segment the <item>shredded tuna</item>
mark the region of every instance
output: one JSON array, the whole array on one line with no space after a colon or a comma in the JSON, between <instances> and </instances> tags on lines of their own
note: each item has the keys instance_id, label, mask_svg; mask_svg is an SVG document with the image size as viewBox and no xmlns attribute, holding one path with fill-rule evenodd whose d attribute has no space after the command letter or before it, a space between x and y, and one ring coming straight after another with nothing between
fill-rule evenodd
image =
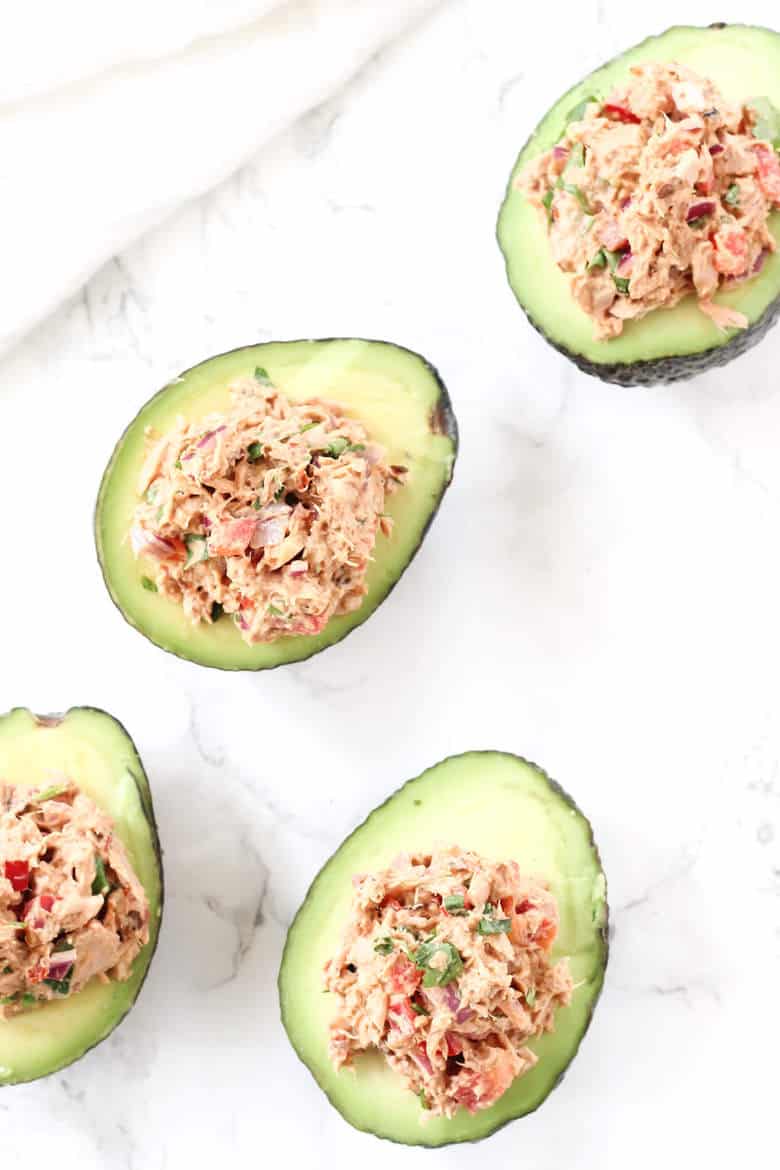
<instances>
[{"instance_id":1,"label":"shredded tuna","mask_svg":"<svg viewBox=\"0 0 780 1170\"><path fill-rule=\"evenodd\" d=\"M133 961L149 939L149 903L121 841L113 834L113 821L70 781L62 780L41 790L0 784L0 1018L11 1016L42 1001L75 994L94 978L125 980L131 973Z\"/></svg>"},{"instance_id":2,"label":"shredded tuna","mask_svg":"<svg viewBox=\"0 0 780 1170\"><path fill-rule=\"evenodd\" d=\"M333 616L358 609L366 592L366 576L378 530L389 537L393 522L384 513L385 496L406 480L407 468L386 465L382 448L371 442L362 423L346 416L340 406L319 399L293 404L271 384L263 370L254 377L240 379L231 386L231 411L191 424L180 418L174 430L162 436L147 430L147 452L138 487L140 497L129 536L135 556L143 556L150 569L146 586L182 604L191 623L214 622L224 612L233 618L245 643L270 642L282 635L319 633Z\"/></svg>"},{"instance_id":3,"label":"shredded tuna","mask_svg":"<svg viewBox=\"0 0 780 1170\"><path fill-rule=\"evenodd\" d=\"M527 1042L553 1029L556 1009L570 1002L573 986L566 959L553 963L549 954L559 927L556 901L544 883L522 875L516 861L495 863L453 846L424 855L402 855L380 873L355 876L352 908L339 952L325 965L325 988L336 997L336 1009L330 1025L329 1055L336 1068L349 1065L354 1055L376 1047L429 1114L452 1117L461 1106L473 1113L494 1103L516 1078L534 1066L537 1058Z\"/></svg>"},{"instance_id":4,"label":"shredded tuna","mask_svg":"<svg viewBox=\"0 0 780 1170\"><path fill-rule=\"evenodd\" d=\"M581 118L570 122L559 146L531 161L519 176L518 186L545 217L553 256L560 269L570 274L573 299L592 319L596 339L618 337L626 320L637 319L657 308L669 308L692 292L703 310L720 328L745 328L748 322L744 315L728 311L714 312L711 297L724 286L748 279L760 270L764 255L777 247L767 222L773 207L780 206L780 159L771 144L755 136L756 115L749 105L729 104L713 83L677 63L634 66L629 83L612 91L605 102L590 101Z\"/></svg>"}]
</instances>

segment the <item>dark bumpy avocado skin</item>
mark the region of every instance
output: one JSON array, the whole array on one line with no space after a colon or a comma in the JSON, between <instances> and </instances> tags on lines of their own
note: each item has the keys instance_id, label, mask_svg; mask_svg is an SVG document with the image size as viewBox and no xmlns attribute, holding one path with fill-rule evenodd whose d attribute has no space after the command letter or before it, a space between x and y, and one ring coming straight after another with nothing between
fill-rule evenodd
<instances>
[{"instance_id":1,"label":"dark bumpy avocado skin","mask_svg":"<svg viewBox=\"0 0 780 1170\"><path fill-rule=\"evenodd\" d=\"M356 341L371 345L387 346L411 356L420 362L436 384L438 394L436 403L429 416L429 429L431 433L445 436L452 443L452 459L449 475L442 483L438 494L431 502L426 521L417 541L401 570L382 594L368 617L386 600L418 552L438 511L444 496L452 481L459 448L459 434L457 420L448 390L437 369L422 355L407 347L379 339L330 337L319 339L294 339L279 343L271 340L256 344L261 345L283 344L288 346L327 345ZM93 523L99 564L104 583L111 599L125 620L147 637L146 631L128 617L116 596L106 570L101 550L100 515L109 476L117 455L136 420L132 419L117 443L104 473L96 503ZM296 662L305 661L347 637L362 625L366 617L331 643L313 647L309 653L290 660ZM282 662L271 666L264 665L252 666L221 663L208 663L209 668L227 671L275 669L288 663ZM208 363L255 347L243 346L212 356L183 371L177 381L185 379L191 372ZM169 653L189 661L196 661L170 647L152 639L155 645ZM155 397L165 394L166 386ZM141 410L150 404L145 403Z\"/></svg>"},{"instance_id":2,"label":"dark bumpy avocado skin","mask_svg":"<svg viewBox=\"0 0 780 1170\"><path fill-rule=\"evenodd\" d=\"M530 324L553 348L571 361L582 371L601 380L626 387L636 387L685 381L698 374L726 365L761 341L780 316L780 296L767 309L759 320L745 329L738 331L728 343L693 354L626 363L595 363L552 340L521 304L521 308Z\"/></svg>"},{"instance_id":3,"label":"dark bumpy avocado skin","mask_svg":"<svg viewBox=\"0 0 780 1170\"><path fill-rule=\"evenodd\" d=\"M745 329L736 331L727 343L709 348L698 353L679 355L672 354L658 359L611 363L594 362L550 338L519 298L516 291L512 289L516 300L531 326L558 352L571 361L582 371L601 380L626 387L665 384L686 380L705 371L723 366L750 349L764 338L780 314L780 294L767 308L760 318ZM727 22L715 22L700 30L704 37L709 31L720 32L731 27ZM505 270L509 285L509 257L500 238L500 215L496 235L505 261ZM624 54L618 54L599 67L604 69L620 61ZM521 148L518 159L537 133L538 125ZM502 205L502 210L511 192L511 176ZM589 73L580 83L586 82ZM653 36L647 40L660 39Z\"/></svg>"},{"instance_id":4,"label":"dark bumpy avocado skin","mask_svg":"<svg viewBox=\"0 0 780 1170\"><path fill-rule=\"evenodd\" d=\"M20 707L14 708L0 716L0 724L20 712L30 716L40 727L54 727L64 722L72 715L80 713L93 714L110 720L120 730L133 754L133 767L125 768L132 776L152 839L152 844L160 886L158 914L145 969L132 1000L123 1012L114 1019L108 1032L98 1037L77 1056L63 1064L59 1064L44 1075L48 1076L78 1062L107 1038L123 1021L135 1005L147 978L158 945L163 912L165 891L162 852L149 783L144 767L134 741L120 721L103 709L91 706L70 707L65 713L38 715L25 708ZM33 1082L42 1078L38 1076L0 1083L0 1088Z\"/></svg>"},{"instance_id":5,"label":"dark bumpy avocado skin","mask_svg":"<svg viewBox=\"0 0 780 1170\"><path fill-rule=\"evenodd\" d=\"M285 1011L283 988L285 961L294 939L296 922L310 898L315 892L332 859L376 817L405 790L410 790L430 772L429 768L418 776L406 782L393 792L364 819L341 843L312 881L288 930L277 981L283 1026L299 1058L314 1078L333 1108L340 1112L339 1106L297 1049L288 1022L289 1013ZM488 1132L472 1138L457 1138L457 1144L474 1145L491 1137L506 1126L536 1111L563 1080L590 1026L601 993L609 957L610 935L608 892L605 879L603 920L598 931L602 952L602 982L590 1005L586 1021L572 1050L567 1063L547 1092L534 1107L521 1115L501 1122ZM558 796L587 827L589 844L600 873L604 874L600 853L596 843L592 825L574 800L559 783L550 777L545 770L526 758L513 753L484 749L476 749L468 752L447 757L431 767L437 768L451 761L467 758L475 761L496 755L506 756L534 770L545 782L552 792ZM408 1143L386 1133L378 1134L351 1118L347 1121L354 1128L398 1145L407 1147ZM440 1149L452 1141L422 1148Z\"/></svg>"}]
</instances>

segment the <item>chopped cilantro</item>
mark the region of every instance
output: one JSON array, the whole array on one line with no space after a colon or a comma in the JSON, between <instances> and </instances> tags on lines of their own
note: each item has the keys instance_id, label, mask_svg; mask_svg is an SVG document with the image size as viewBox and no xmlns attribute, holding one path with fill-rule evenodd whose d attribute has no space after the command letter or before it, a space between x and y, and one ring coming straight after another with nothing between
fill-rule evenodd
<instances>
[{"instance_id":1,"label":"chopped cilantro","mask_svg":"<svg viewBox=\"0 0 780 1170\"><path fill-rule=\"evenodd\" d=\"M576 200L582 211L589 215L593 214L592 210L584 193L578 185L565 182L560 177L556 184L557 187L572 195Z\"/></svg>"},{"instance_id":2,"label":"chopped cilantro","mask_svg":"<svg viewBox=\"0 0 780 1170\"><path fill-rule=\"evenodd\" d=\"M319 425L320 425L320 420L313 420L300 428L299 433L301 434Z\"/></svg>"},{"instance_id":3,"label":"chopped cilantro","mask_svg":"<svg viewBox=\"0 0 780 1170\"><path fill-rule=\"evenodd\" d=\"M511 920L508 918L495 918L495 909L490 903L486 903L484 909L483 915L478 922L477 929L478 934L485 936L510 933L511 925Z\"/></svg>"},{"instance_id":4,"label":"chopped cilantro","mask_svg":"<svg viewBox=\"0 0 780 1170\"><path fill-rule=\"evenodd\" d=\"M552 221L552 213L551 209L554 196L554 191L550 189L546 191L546 192L541 201L547 212L548 221Z\"/></svg>"},{"instance_id":5,"label":"chopped cilantro","mask_svg":"<svg viewBox=\"0 0 780 1170\"><path fill-rule=\"evenodd\" d=\"M283 483L277 490L274 494L274 500L279 501L285 493L285 487Z\"/></svg>"},{"instance_id":6,"label":"chopped cilantro","mask_svg":"<svg viewBox=\"0 0 780 1170\"><path fill-rule=\"evenodd\" d=\"M338 436L327 446L323 449L323 453L328 456L334 458L338 458L350 445L348 440L342 436Z\"/></svg>"},{"instance_id":7,"label":"chopped cilantro","mask_svg":"<svg viewBox=\"0 0 780 1170\"><path fill-rule=\"evenodd\" d=\"M618 292L626 296L629 292L630 283L628 278L620 277L613 274L613 280Z\"/></svg>"},{"instance_id":8,"label":"chopped cilantro","mask_svg":"<svg viewBox=\"0 0 780 1170\"><path fill-rule=\"evenodd\" d=\"M247 453L248 462L253 463L259 461L262 457L263 450L261 442L255 441L248 446Z\"/></svg>"},{"instance_id":9,"label":"chopped cilantro","mask_svg":"<svg viewBox=\"0 0 780 1170\"><path fill-rule=\"evenodd\" d=\"M690 228L698 230L707 224L709 217L707 216L700 216L688 221L688 225Z\"/></svg>"},{"instance_id":10,"label":"chopped cilantro","mask_svg":"<svg viewBox=\"0 0 780 1170\"><path fill-rule=\"evenodd\" d=\"M529 1007L533 1007L536 1000L536 996L537 992L535 987L531 987L525 994L525 999L526 1003Z\"/></svg>"},{"instance_id":11,"label":"chopped cilantro","mask_svg":"<svg viewBox=\"0 0 780 1170\"><path fill-rule=\"evenodd\" d=\"M218 621L224 613L224 609L222 604L218 602L214 602L212 605L210 615L212 623Z\"/></svg>"},{"instance_id":12,"label":"chopped cilantro","mask_svg":"<svg viewBox=\"0 0 780 1170\"><path fill-rule=\"evenodd\" d=\"M182 470L182 464L181 459L177 459L174 466L176 470Z\"/></svg>"},{"instance_id":13,"label":"chopped cilantro","mask_svg":"<svg viewBox=\"0 0 780 1170\"><path fill-rule=\"evenodd\" d=\"M184 565L185 569L208 559L209 555L206 537L198 534L186 533L184 539L187 550L187 558Z\"/></svg>"},{"instance_id":14,"label":"chopped cilantro","mask_svg":"<svg viewBox=\"0 0 780 1170\"><path fill-rule=\"evenodd\" d=\"M158 592L158 586L147 576L141 576L141 583L144 590L151 592Z\"/></svg>"},{"instance_id":15,"label":"chopped cilantro","mask_svg":"<svg viewBox=\"0 0 780 1170\"><path fill-rule=\"evenodd\" d=\"M37 1002L37 997L31 993L26 993L21 996L21 1001L24 1006L34 1006ZM44 982L49 982L48 980Z\"/></svg>"},{"instance_id":16,"label":"chopped cilantro","mask_svg":"<svg viewBox=\"0 0 780 1170\"><path fill-rule=\"evenodd\" d=\"M424 971L423 987L440 986L445 986L459 977L463 970L463 962L458 950L449 942L438 942L432 937L420 945L411 957L416 966ZM434 957L443 954L446 959L445 966L431 965Z\"/></svg>"},{"instance_id":17,"label":"chopped cilantro","mask_svg":"<svg viewBox=\"0 0 780 1170\"><path fill-rule=\"evenodd\" d=\"M267 608L267 612L273 616L283 616L284 612L283 610L279 609L272 604L268 604Z\"/></svg>"},{"instance_id":18,"label":"chopped cilantro","mask_svg":"<svg viewBox=\"0 0 780 1170\"><path fill-rule=\"evenodd\" d=\"M390 937L385 937L376 942L373 949L377 953L383 955L388 955L394 951L394 943Z\"/></svg>"},{"instance_id":19,"label":"chopped cilantro","mask_svg":"<svg viewBox=\"0 0 780 1170\"><path fill-rule=\"evenodd\" d=\"M724 203L732 207L738 206L740 201L740 189L738 183L732 182L728 188L723 198Z\"/></svg>"},{"instance_id":20,"label":"chopped cilantro","mask_svg":"<svg viewBox=\"0 0 780 1170\"><path fill-rule=\"evenodd\" d=\"M458 911L464 911L464 895L456 894L454 895L449 895L444 897L443 902L444 909L451 913Z\"/></svg>"},{"instance_id":21,"label":"chopped cilantro","mask_svg":"<svg viewBox=\"0 0 780 1170\"><path fill-rule=\"evenodd\" d=\"M258 496L254 501L252 505L253 509L259 511L263 507L261 499Z\"/></svg>"},{"instance_id":22,"label":"chopped cilantro","mask_svg":"<svg viewBox=\"0 0 780 1170\"><path fill-rule=\"evenodd\" d=\"M54 784L43 790L35 796L31 802L40 802L51 799L67 791L68 784Z\"/></svg>"},{"instance_id":23,"label":"chopped cilantro","mask_svg":"<svg viewBox=\"0 0 780 1170\"><path fill-rule=\"evenodd\" d=\"M411 1001L411 1006L413 1010L417 1015L427 1016L431 1013L422 1005L414 1001Z\"/></svg>"},{"instance_id":24,"label":"chopped cilantro","mask_svg":"<svg viewBox=\"0 0 780 1170\"><path fill-rule=\"evenodd\" d=\"M605 267L607 263L607 259L605 254L605 250L603 248L598 250L587 264L587 271Z\"/></svg>"},{"instance_id":25,"label":"chopped cilantro","mask_svg":"<svg viewBox=\"0 0 780 1170\"><path fill-rule=\"evenodd\" d=\"M272 385L272 382L265 368L259 366L255 368L254 375L255 379L263 385Z\"/></svg>"},{"instance_id":26,"label":"chopped cilantro","mask_svg":"<svg viewBox=\"0 0 780 1170\"><path fill-rule=\"evenodd\" d=\"M110 892L110 884L107 877L103 860L101 856L96 854L94 859L95 869L95 875L91 887L91 892L93 896L100 895L104 895Z\"/></svg>"},{"instance_id":27,"label":"chopped cilantro","mask_svg":"<svg viewBox=\"0 0 780 1170\"><path fill-rule=\"evenodd\" d=\"M429 1108L428 1102L424 1092L424 1090L420 1089L417 1095L420 1101L420 1103L423 1109L428 1110Z\"/></svg>"},{"instance_id":28,"label":"chopped cilantro","mask_svg":"<svg viewBox=\"0 0 780 1170\"><path fill-rule=\"evenodd\" d=\"M576 167L585 167L585 149L582 142L578 142L572 146L567 163L567 168L571 166Z\"/></svg>"}]
</instances>

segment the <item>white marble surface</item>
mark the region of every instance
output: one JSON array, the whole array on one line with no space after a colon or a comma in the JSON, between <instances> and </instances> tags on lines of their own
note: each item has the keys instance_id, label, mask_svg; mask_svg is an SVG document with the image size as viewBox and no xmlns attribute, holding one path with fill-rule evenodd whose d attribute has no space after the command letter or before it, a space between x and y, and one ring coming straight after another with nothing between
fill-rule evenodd
<instances>
[{"instance_id":1,"label":"white marble surface","mask_svg":"<svg viewBox=\"0 0 780 1170\"><path fill-rule=\"evenodd\" d=\"M649 14L612 0L526 10L512 0L451 0L337 98L298 124L232 180L119 257L0 365L0 462L4 483L1 708L22 703L42 712L84 702L106 707L126 723L148 765L165 849L167 902L160 949L138 1007L107 1043L62 1075L0 1094L0 1158L5 1166L52 1162L60 1170L165 1170L222 1165L473 1167L596 1170L773 1163L780 962L780 729L778 725L780 469L779 331L735 364L679 387L625 391L579 375L526 325L506 287L492 229L507 172L534 120L566 84L620 48L676 20L730 16L707 5L662 2ZM495 745L536 758L574 794L594 823L609 876L614 940L606 990L579 1058L543 1110L479 1146L424 1154L352 1132L330 1108L288 1046L279 1023L274 982L285 930L314 872L354 823L399 783L450 752ZM387 604L349 640L307 663L252 677L205 671L158 652L122 622L103 592L89 527L97 482L116 436L141 402L171 375L206 355L257 339L335 334L385 336L419 349L440 367L460 416L462 446L455 482L421 553ZM732 6L739 19L772 24L773 3Z\"/></svg>"}]
</instances>

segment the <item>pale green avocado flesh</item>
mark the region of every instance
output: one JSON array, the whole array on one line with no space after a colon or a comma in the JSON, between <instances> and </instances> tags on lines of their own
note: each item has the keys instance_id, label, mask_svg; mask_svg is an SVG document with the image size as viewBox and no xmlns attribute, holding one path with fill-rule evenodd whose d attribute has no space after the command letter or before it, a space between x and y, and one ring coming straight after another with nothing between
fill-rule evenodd
<instances>
[{"instance_id":1,"label":"pale green avocado flesh","mask_svg":"<svg viewBox=\"0 0 780 1170\"><path fill-rule=\"evenodd\" d=\"M552 344L587 372L625 385L676 380L728 361L758 340L773 322L780 308L780 250L767 258L759 274L728 292L717 293L714 301L745 313L750 324L747 329L722 332L699 309L692 295L670 309L658 309L639 320L627 322L621 336L607 341L594 341L591 319L576 305L569 290L569 278L552 260L546 227L541 217L514 184L521 169L531 159L550 149L562 134L569 113L587 96L605 97L616 84L625 81L632 66L646 61L678 62L713 80L727 98L736 102L764 96L780 109L780 34L770 30L740 25L715 25L708 28L676 27L641 43L594 72L566 93L544 117L516 160L499 218L498 235L512 291L533 325ZM769 227L780 244L780 210L770 216Z\"/></svg>"},{"instance_id":2,"label":"pale green avocado flesh","mask_svg":"<svg viewBox=\"0 0 780 1170\"><path fill-rule=\"evenodd\" d=\"M304 659L342 639L370 616L398 580L418 548L450 480L457 451L457 428L447 392L433 368L420 355L386 342L349 339L317 341L273 342L239 349L205 361L166 386L144 406L119 441L103 478L97 505L95 525L98 556L109 592L125 619L163 649L202 665L237 670L258 670ZM144 430L151 426L160 434L172 428L178 414L194 422L208 414L229 409L229 384L241 376L251 376L258 365L266 370L272 382L294 402L317 397L333 400L365 425L371 438L385 448L388 462L409 467L408 483L386 499L386 511L395 521L391 537L378 536L367 578L368 593L358 611L332 619L318 636L282 637L271 643L248 646L229 617L195 626L186 619L181 605L143 588L142 579L151 569L133 556L128 537L137 500L136 489L144 454Z\"/></svg>"},{"instance_id":3,"label":"pale green avocado flesh","mask_svg":"<svg viewBox=\"0 0 780 1170\"><path fill-rule=\"evenodd\" d=\"M161 860L148 781L133 743L121 725L105 712L90 708L74 708L63 716L39 717L20 707L0 717L0 782L33 787L46 786L55 778L68 777L114 820L116 834L122 840L150 903L150 940L135 960L130 979L103 984L94 979L75 995L31 1008L0 1023L0 1086L32 1081L68 1066L109 1035L134 1004L156 947L162 907L162 881Z\"/></svg>"},{"instance_id":4,"label":"pale green avocado flesh","mask_svg":"<svg viewBox=\"0 0 780 1170\"><path fill-rule=\"evenodd\" d=\"M295 1050L337 1110L354 1127L403 1144L430 1146L477 1140L537 1108L557 1084L578 1049L601 989L607 960L607 915L606 882L589 824L571 800L539 768L515 756L499 752L473 752L444 760L398 790L349 836L316 877L288 933L279 979L282 1020ZM546 879L559 904L560 926L552 957L568 956L576 989L571 1004L557 1011L555 1032L530 1043L540 1060L531 1072L517 1079L495 1106L472 1115L462 1109L451 1119L424 1119L421 1105L377 1052L361 1055L353 1069L335 1070L328 1058L328 1029L333 1010L333 997L323 992L323 966L336 951L349 914L353 875L385 868L400 851L427 851L440 844L454 844L496 860L516 860L524 872Z\"/></svg>"}]
</instances>

